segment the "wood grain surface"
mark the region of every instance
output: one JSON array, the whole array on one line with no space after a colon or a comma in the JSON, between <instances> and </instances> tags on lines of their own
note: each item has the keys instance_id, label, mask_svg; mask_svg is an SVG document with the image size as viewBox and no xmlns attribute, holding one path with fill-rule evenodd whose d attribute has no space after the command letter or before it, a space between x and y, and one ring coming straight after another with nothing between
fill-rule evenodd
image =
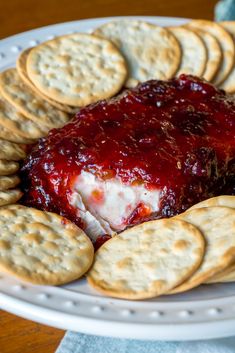
<instances>
[{"instance_id":1,"label":"wood grain surface","mask_svg":"<svg viewBox=\"0 0 235 353\"><path fill-rule=\"evenodd\" d=\"M168 16L213 19L214 6L217 0L118 0L77 0L73 1L67 0L0 0L0 38L24 31L51 24L56 23L86 18L112 16L119 15L135 15ZM28 321L2 311L0 311L0 353L51 353L55 351L64 334L61 330L51 328Z\"/></svg>"}]
</instances>

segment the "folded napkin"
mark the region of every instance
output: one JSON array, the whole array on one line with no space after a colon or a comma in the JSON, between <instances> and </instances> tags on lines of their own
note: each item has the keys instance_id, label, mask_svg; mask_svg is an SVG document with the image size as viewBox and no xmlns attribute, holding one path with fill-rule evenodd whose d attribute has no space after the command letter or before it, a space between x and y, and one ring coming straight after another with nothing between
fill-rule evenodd
<instances>
[{"instance_id":1,"label":"folded napkin","mask_svg":"<svg viewBox=\"0 0 235 353\"><path fill-rule=\"evenodd\" d=\"M235 0L222 0L218 2L218 3L215 7L215 17L216 21L222 21L235 20Z\"/></svg>"},{"instance_id":2,"label":"folded napkin","mask_svg":"<svg viewBox=\"0 0 235 353\"><path fill-rule=\"evenodd\" d=\"M56 352L57 353L235 353L235 337L220 339L198 341L176 342L152 341L148 341L103 337L72 332L67 332Z\"/></svg>"}]
</instances>

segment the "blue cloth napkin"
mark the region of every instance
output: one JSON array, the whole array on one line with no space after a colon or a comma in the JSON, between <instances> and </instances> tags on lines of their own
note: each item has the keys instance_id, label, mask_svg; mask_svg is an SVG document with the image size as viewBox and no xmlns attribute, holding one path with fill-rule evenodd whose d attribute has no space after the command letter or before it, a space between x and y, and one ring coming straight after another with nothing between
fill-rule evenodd
<instances>
[{"instance_id":1,"label":"blue cloth napkin","mask_svg":"<svg viewBox=\"0 0 235 353\"><path fill-rule=\"evenodd\" d=\"M152 341L148 341L103 337L72 332L67 332L56 352L57 353L235 353L235 337L220 339L198 341L176 342Z\"/></svg>"},{"instance_id":2,"label":"blue cloth napkin","mask_svg":"<svg viewBox=\"0 0 235 353\"><path fill-rule=\"evenodd\" d=\"M224 21L235 20L235 0L222 0L218 2L218 3L215 7L215 20L218 21Z\"/></svg>"},{"instance_id":3,"label":"blue cloth napkin","mask_svg":"<svg viewBox=\"0 0 235 353\"><path fill-rule=\"evenodd\" d=\"M144 341L125 339L121 339L89 335L72 332L67 332L62 340L60 345L55 353L235 353L235 337L219 339L199 341L177 342L151 341ZM215 19L218 21L231 20L235 20L235 0L220 0L215 8Z\"/></svg>"}]
</instances>

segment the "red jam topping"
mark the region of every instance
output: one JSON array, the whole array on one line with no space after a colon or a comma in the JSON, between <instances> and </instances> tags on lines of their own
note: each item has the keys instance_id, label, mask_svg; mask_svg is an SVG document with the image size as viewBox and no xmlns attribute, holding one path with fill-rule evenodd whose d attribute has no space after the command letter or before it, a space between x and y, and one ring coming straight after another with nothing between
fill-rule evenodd
<instances>
[{"instance_id":1,"label":"red jam topping","mask_svg":"<svg viewBox=\"0 0 235 353\"><path fill-rule=\"evenodd\" d=\"M110 239L111 239L111 236L107 234L106 234L99 236L96 240L94 246L96 252L104 243Z\"/></svg>"},{"instance_id":2,"label":"red jam topping","mask_svg":"<svg viewBox=\"0 0 235 353\"><path fill-rule=\"evenodd\" d=\"M74 208L69 204L68 199L74 179L83 170L91 173L101 180L117 178L123 183L130 185L144 184L149 190L157 188L161 193L159 213L150 216L144 206L140 205L129 219L129 225L150 218L167 217L183 211L193 204L208 197L225 193L233 195L235 184L235 102L233 98L202 80L191 76L181 75L179 78L164 82L154 80L143 83L115 98L88 106L80 110L72 121L61 129L52 130L47 137L40 140L27 159L22 169L23 185L26 193L23 202L28 205L62 214L81 226L81 221ZM99 200L104 196L97 193L93 197Z\"/></svg>"}]
</instances>

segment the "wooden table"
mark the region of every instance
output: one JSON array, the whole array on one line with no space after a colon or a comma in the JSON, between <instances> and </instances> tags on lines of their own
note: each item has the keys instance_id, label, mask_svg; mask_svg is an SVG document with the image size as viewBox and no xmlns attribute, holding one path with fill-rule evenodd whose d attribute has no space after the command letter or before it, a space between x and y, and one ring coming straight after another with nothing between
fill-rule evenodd
<instances>
[{"instance_id":1,"label":"wooden table","mask_svg":"<svg viewBox=\"0 0 235 353\"><path fill-rule=\"evenodd\" d=\"M7 0L5 1L0 1L0 38L2 38L20 32L47 25L67 21L76 20L84 18L123 15L146 15L169 16L213 19L213 11L216 0L114 0L78 0L74 1L64 0L41 0L37 1L27 0ZM51 328L31 322L1 311L0 314L0 353L50 353L54 352L64 334L62 330Z\"/></svg>"}]
</instances>

